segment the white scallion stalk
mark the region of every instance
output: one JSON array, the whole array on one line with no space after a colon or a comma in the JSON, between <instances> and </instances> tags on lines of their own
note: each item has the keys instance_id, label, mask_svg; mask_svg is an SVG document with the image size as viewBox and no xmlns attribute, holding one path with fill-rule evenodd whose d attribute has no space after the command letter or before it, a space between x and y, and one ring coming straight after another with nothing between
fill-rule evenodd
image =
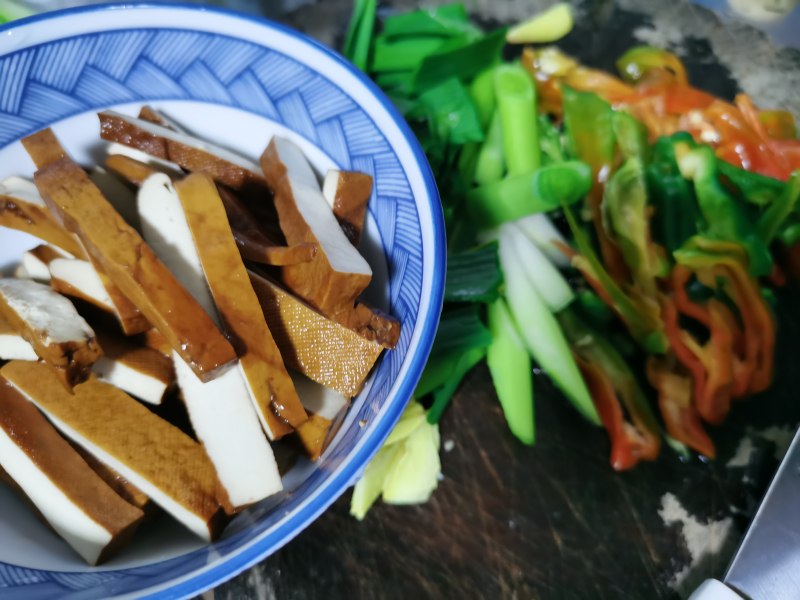
<instances>
[{"instance_id":1,"label":"white scallion stalk","mask_svg":"<svg viewBox=\"0 0 800 600\"><path fill-rule=\"evenodd\" d=\"M599 417L593 404L592 399L557 320L539 296L535 286L529 281L526 270L517 257L513 247L501 235L499 245L500 262L505 276L506 300L526 347L534 359L563 392L579 412L592 423L599 424Z\"/></svg>"},{"instance_id":2,"label":"white scallion stalk","mask_svg":"<svg viewBox=\"0 0 800 600\"><path fill-rule=\"evenodd\" d=\"M513 250L519 263L525 271L528 280L536 290L538 295L552 313L558 313L571 303L575 297L573 290L560 272L545 255L525 234L522 229L512 223L505 223L500 228L501 243L507 243Z\"/></svg>"},{"instance_id":3,"label":"white scallion stalk","mask_svg":"<svg viewBox=\"0 0 800 600\"><path fill-rule=\"evenodd\" d=\"M554 225L548 216L544 214L539 213L526 216L518 219L515 223L536 246L557 266L563 268L570 266L570 260L554 245L554 241L568 245L567 241Z\"/></svg>"}]
</instances>

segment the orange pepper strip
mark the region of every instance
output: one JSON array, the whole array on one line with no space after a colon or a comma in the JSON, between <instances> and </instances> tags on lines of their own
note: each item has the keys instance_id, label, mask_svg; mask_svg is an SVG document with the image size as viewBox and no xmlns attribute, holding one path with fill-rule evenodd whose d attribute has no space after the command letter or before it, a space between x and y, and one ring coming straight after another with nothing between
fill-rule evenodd
<instances>
[{"instance_id":1,"label":"orange pepper strip","mask_svg":"<svg viewBox=\"0 0 800 600\"><path fill-rule=\"evenodd\" d=\"M631 469L642 460L656 460L660 447L660 440L646 429L627 422L614 386L604 371L595 365L587 362L578 355L574 354L575 359L591 394L594 403L603 424L609 436L612 445L610 457L611 466L618 471Z\"/></svg>"},{"instance_id":2,"label":"orange pepper strip","mask_svg":"<svg viewBox=\"0 0 800 600\"><path fill-rule=\"evenodd\" d=\"M672 288L678 312L696 320L708 329L710 333L709 343L702 347L688 334L684 332L683 342L705 366L707 377L695 390L695 402L701 415L707 422L716 423L719 417L709 416L720 412L709 409L709 404L719 402L729 405L729 394L739 398L746 393L754 365L746 360L741 330L733 315L725 305L715 300L710 301L707 307L701 306L690 299L686 291L686 285L692 274L691 270L683 265L676 265L672 273ZM716 397L716 402L711 401Z\"/></svg>"},{"instance_id":3,"label":"orange pepper strip","mask_svg":"<svg viewBox=\"0 0 800 600\"><path fill-rule=\"evenodd\" d=\"M710 458L715 458L715 449L713 443L704 429L696 411L691 401L692 387L690 379L686 374L681 372L681 367L675 361L653 355L648 358L647 365L647 377L653 387L657 390L659 397L658 401L660 410L670 436L700 453Z\"/></svg>"},{"instance_id":4,"label":"orange pepper strip","mask_svg":"<svg viewBox=\"0 0 800 600\"><path fill-rule=\"evenodd\" d=\"M752 360L755 366L747 393L753 394L766 390L772 382L773 361L775 338L775 324L771 313L760 291L758 282L751 277L742 263L729 257L720 257L714 271L717 276L729 276L733 284L732 289L733 299L741 314L744 333L747 340L745 350L748 355L748 360Z\"/></svg>"}]
</instances>

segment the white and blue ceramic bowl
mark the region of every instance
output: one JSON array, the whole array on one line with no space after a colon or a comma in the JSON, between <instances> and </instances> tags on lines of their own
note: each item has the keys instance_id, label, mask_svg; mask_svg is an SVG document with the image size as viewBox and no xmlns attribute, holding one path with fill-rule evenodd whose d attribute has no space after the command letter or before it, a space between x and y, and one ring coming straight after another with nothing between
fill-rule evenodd
<instances>
[{"instance_id":1,"label":"white and blue ceramic bowl","mask_svg":"<svg viewBox=\"0 0 800 600\"><path fill-rule=\"evenodd\" d=\"M437 326L444 284L445 250L443 221L436 188L423 153L405 123L381 92L350 64L321 45L286 27L224 11L177 5L93 6L43 15L0 27L0 178L13 174L32 175L34 168L18 139L50 125L76 160L91 163L100 147L96 110L112 107L130 113L146 102L160 108L194 132L257 159L272 133L287 135L300 143L320 173L333 166L372 173L376 186L369 208L365 253L376 274L370 300L382 304L403 323L398 348L385 353L328 451L316 465L299 465L286 476L287 491L237 517L219 542L205 547L165 517L108 565L88 569L68 547L37 521L10 491L0 488L0 598L86 598L134 595L176 597L192 595L223 582L281 547L321 514L355 479L389 433L411 395L425 363ZM11 265L34 239L0 228L0 268Z\"/></svg>"}]
</instances>

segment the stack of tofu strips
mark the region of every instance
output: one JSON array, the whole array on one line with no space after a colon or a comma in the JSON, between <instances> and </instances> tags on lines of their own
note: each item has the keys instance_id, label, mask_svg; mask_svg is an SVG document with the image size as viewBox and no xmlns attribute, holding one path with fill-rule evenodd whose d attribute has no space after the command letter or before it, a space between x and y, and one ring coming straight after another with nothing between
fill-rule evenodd
<instances>
[{"instance_id":1,"label":"stack of tofu strips","mask_svg":"<svg viewBox=\"0 0 800 600\"><path fill-rule=\"evenodd\" d=\"M130 539L141 523L163 511L205 540L214 540L237 512L283 489L271 441L317 459L384 348L394 348L400 335L400 322L359 300L373 273L358 249L372 187L370 175L329 170L322 185L300 148L288 139L272 137L258 164L192 136L161 113L145 106L137 118L109 111L98 114L106 155L104 164L87 169L72 160L49 128L21 141L37 168L32 180L14 176L0 182L0 225L38 236L43 244L23 254L15 274L0 281L0 478L26 498L40 517L91 565L107 559Z\"/></svg>"}]
</instances>

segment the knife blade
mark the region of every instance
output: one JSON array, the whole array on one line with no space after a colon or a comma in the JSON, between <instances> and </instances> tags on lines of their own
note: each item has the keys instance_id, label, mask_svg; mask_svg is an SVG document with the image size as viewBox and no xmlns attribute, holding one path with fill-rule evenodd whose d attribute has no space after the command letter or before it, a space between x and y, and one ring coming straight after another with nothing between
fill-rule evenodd
<instances>
[{"instance_id":1,"label":"knife blade","mask_svg":"<svg viewBox=\"0 0 800 600\"><path fill-rule=\"evenodd\" d=\"M723 579L725 587L715 580L706 581L691 595L691 600L709 600L735 598L732 591L752 600L797 600L800 596L800 430L798 430L764 498Z\"/></svg>"}]
</instances>

